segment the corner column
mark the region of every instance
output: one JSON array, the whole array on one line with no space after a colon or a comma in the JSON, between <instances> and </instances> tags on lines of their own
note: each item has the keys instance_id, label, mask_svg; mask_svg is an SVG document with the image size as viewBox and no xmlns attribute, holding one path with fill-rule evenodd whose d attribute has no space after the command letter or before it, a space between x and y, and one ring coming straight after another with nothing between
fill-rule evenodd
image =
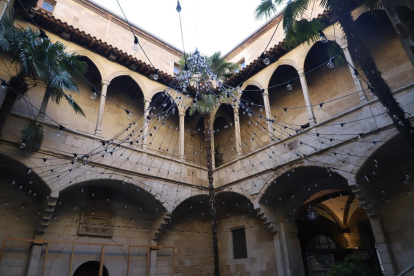
<instances>
[{"instance_id":1,"label":"corner column","mask_svg":"<svg viewBox=\"0 0 414 276\"><path fill-rule=\"evenodd\" d=\"M100 136L101 136L102 130L102 124L104 113L106 98L107 93L107 89L110 83L109 81L104 80L103 79L102 84L100 99L100 103L99 110L96 127L95 134L95 135Z\"/></svg>"},{"instance_id":2,"label":"corner column","mask_svg":"<svg viewBox=\"0 0 414 276\"><path fill-rule=\"evenodd\" d=\"M184 137L185 131L185 113L181 113L180 111L179 118L179 157L181 161L184 161L185 157L184 152L185 149L184 144L185 135Z\"/></svg>"},{"instance_id":3,"label":"corner column","mask_svg":"<svg viewBox=\"0 0 414 276\"><path fill-rule=\"evenodd\" d=\"M143 130L142 149L145 150L147 149L147 141L148 131L150 120L148 120L148 117L150 113L150 103L151 101L147 99L144 99L144 116L143 121L144 125Z\"/></svg>"},{"instance_id":4,"label":"corner column","mask_svg":"<svg viewBox=\"0 0 414 276\"><path fill-rule=\"evenodd\" d=\"M316 120L313 111L312 104L310 100L309 91L304 73L304 72L303 68L298 70L298 73L301 84L303 94L305 101L305 103L307 107L308 117L310 125L314 125L316 124Z\"/></svg>"},{"instance_id":5,"label":"corner column","mask_svg":"<svg viewBox=\"0 0 414 276\"><path fill-rule=\"evenodd\" d=\"M266 122L270 136L271 138L273 135L273 131L272 124L269 120L273 119L272 118L272 114L271 114L269 98L269 93L267 89L263 89L262 91L262 95L263 97L265 110Z\"/></svg>"},{"instance_id":6,"label":"corner column","mask_svg":"<svg viewBox=\"0 0 414 276\"><path fill-rule=\"evenodd\" d=\"M240 125L238 105L236 105L233 110L234 112L234 122L235 128L236 146L237 158L240 158L242 154L241 141Z\"/></svg>"},{"instance_id":7,"label":"corner column","mask_svg":"<svg viewBox=\"0 0 414 276\"><path fill-rule=\"evenodd\" d=\"M360 99L360 103L362 104L366 102L367 102L367 98L363 90L363 87L361 82L359 78L355 75L354 70L355 66L352 60L352 58L349 51L348 46L347 44L341 46L342 49L350 71L355 84L356 90L358 93Z\"/></svg>"}]
</instances>

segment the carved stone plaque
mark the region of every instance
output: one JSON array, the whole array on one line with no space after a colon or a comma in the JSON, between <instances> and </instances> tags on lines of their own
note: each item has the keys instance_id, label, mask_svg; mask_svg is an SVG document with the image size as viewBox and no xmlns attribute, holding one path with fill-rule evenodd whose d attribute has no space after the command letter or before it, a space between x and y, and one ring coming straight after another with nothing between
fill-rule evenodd
<instances>
[{"instance_id":1,"label":"carved stone plaque","mask_svg":"<svg viewBox=\"0 0 414 276\"><path fill-rule=\"evenodd\" d=\"M81 217L78 234L80 235L99 236L112 237L113 235L112 218L112 214L108 213L96 213L98 212L93 213L92 211L84 210Z\"/></svg>"}]
</instances>

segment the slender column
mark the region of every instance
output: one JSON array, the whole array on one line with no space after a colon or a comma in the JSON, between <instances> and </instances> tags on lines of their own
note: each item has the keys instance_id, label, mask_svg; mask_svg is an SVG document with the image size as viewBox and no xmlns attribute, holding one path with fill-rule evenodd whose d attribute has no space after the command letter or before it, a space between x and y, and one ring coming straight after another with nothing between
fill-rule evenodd
<instances>
[{"instance_id":1,"label":"slender column","mask_svg":"<svg viewBox=\"0 0 414 276\"><path fill-rule=\"evenodd\" d=\"M185 112L184 114L180 113L179 116L179 156L181 161L184 161L184 143L185 135L184 137L185 129Z\"/></svg>"},{"instance_id":2,"label":"slender column","mask_svg":"<svg viewBox=\"0 0 414 276\"><path fill-rule=\"evenodd\" d=\"M103 80L102 83L99 111L97 121L95 133L95 135L100 136L101 136L102 128L102 124L104 113L106 98L107 93L107 89L110 83L109 81Z\"/></svg>"},{"instance_id":3,"label":"slender column","mask_svg":"<svg viewBox=\"0 0 414 276\"><path fill-rule=\"evenodd\" d=\"M234 122L235 128L236 146L237 158L240 158L242 154L241 141L240 125L239 114L238 106L236 105L234 108Z\"/></svg>"},{"instance_id":4,"label":"slender column","mask_svg":"<svg viewBox=\"0 0 414 276\"><path fill-rule=\"evenodd\" d=\"M147 149L147 143L148 129L150 121L149 119L148 121L148 117L150 113L150 103L151 101L147 99L144 99L144 116L143 123L144 121L143 134L143 142L142 149L145 150Z\"/></svg>"},{"instance_id":5,"label":"slender column","mask_svg":"<svg viewBox=\"0 0 414 276\"><path fill-rule=\"evenodd\" d=\"M300 80L303 94L307 108L309 122L311 125L315 125L316 124L316 120L313 111L312 104L310 100L309 93L309 91L303 69L299 69L298 72L298 73Z\"/></svg>"},{"instance_id":6,"label":"slender column","mask_svg":"<svg viewBox=\"0 0 414 276\"><path fill-rule=\"evenodd\" d=\"M346 44L341 46L342 49L350 71L354 81L356 89L356 91L359 91L358 96L359 94L360 102L361 104L366 102L367 100L367 98L363 90L363 88L360 79L355 75L353 67L355 68L355 66L352 60L352 58L349 52L348 45Z\"/></svg>"},{"instance_id":7,"label":"slender column","mask_svg":"<svg viewBox=\"0 0 414 276\"><path fill-rule=\"evenodd\" d=\"M265 111L265 115L267 119L271 120L272 118L271 110L270 109L269 94L267 89L263 89L262 92L263 99L264 101ZM266 121L267 125L270 136L273 136L273 131L272 124L270 121Z\"/></svg>"}]
</instances>

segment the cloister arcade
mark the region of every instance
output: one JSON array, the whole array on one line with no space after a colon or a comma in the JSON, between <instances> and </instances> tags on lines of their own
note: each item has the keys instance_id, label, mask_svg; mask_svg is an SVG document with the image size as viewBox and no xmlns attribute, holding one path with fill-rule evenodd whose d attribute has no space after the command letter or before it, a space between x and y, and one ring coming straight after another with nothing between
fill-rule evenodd
<instances>
[{"instance_id":1,"label":"cloister arcade","mask_svg":"<svg viewBox=\"0 0 414 276\"><path fill-rule=\"evenodd\" d=\"M301 44L244 82L236 101L219 103L210 115L214 150L214 184L216 195L219 247L222 275L325 275L333 263L358 248L366 253L376 274L397 275L412 264L414 208L410 194L412 179L403 177L414 174L411 150L395 128L376 95L371 95L357 62L353 61L340 25L335 23L323 30L330 42L326 45L318 41ZM0 211L0 238L12 238L84 243L96 243L90 247L80 244L73 259L69 258L72 244L57 244L52 245L48 262L42 263L47 245L37 242L14 241L1 256L0 275L19 275L65 275L97 266L105 257L104 275L144 275L211 275L213 254L204 135L204 115L197 112L190 116L191 99L177 91L69 41L66 50L78 53L88 66L85 79L75 78L81 93L72 95L85 112L85 117L75 114L68 105L51 102L40 84L28 91L28 97L39 110L29 110L25 101L17 102L6 126L10 131L3 134L0 152L0 200L4 205ZM361 28L374 58L394 96L407 113L414 114L414 68L390 21L385 14L373 19L362 13L355 21ZM42 149L37 152L27 152L17 147L21 140L14 135L29 117L44 124L45 136ZM247 257L234 258L234 231L244 229ZM96 153L96 158L87 164L81 158L104 148L111 139L118 151ZM328 68L328 44L337 48L335 68ZM318 220L308 221L309 209L314 209L319 215ZM101 244L114 246L102 255ZM50 118L65 126L63 134ZM101 92L91 98L91 85ZM49 33L50 40L60 40L58 34ZM131 249L130 244L147 246ZM119 141L130 142L116 146ZM379 30L373 32L374 23Z\"/></svg>"}]
</instances>

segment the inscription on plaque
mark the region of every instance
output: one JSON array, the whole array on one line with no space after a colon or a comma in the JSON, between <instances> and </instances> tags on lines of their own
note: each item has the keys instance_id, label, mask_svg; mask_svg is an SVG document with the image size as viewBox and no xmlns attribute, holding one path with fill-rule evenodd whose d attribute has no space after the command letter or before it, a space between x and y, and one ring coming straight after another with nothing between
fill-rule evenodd
<instances>
[{"instance_id":1,"label":"inscription on plaque","mask_svg":"<svg viewBox=\"0 0 414 276\"><path fill-rule=\"evenodd\" d=\"M108 213L100 213L84 210L81 217L78 234L80 235L99 236L112 237L113 235L112 218L112 214Z\"/></svg>"}]
</instances>

